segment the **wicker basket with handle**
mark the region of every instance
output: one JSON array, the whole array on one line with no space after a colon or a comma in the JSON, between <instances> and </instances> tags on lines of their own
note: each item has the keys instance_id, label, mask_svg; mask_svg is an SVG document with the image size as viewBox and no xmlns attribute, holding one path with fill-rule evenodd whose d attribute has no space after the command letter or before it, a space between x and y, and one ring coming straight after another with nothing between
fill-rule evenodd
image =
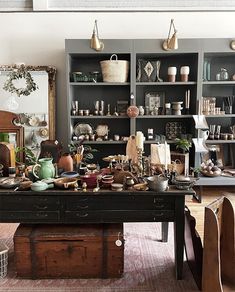
<instances>
[{"instance_id":1,"label":"wicker basket with handle","mask_svg":"<svg viewBox=\"0 0 235 292\"><path fill-rule=\"evenodd\" d=\"M110 60L105 60L100 62L103 79L104 82L126 82L128 78L129 68L129 61L123 60L118 60L118 58L116 54L112 54L114 55L111 55Z\"/></svg>"},{"instance_id":2,"label":"wicker basket with handle","mask_svg":"<svg viewBox=\"0 0 235 292\"><path fill-rule=\"evenodd\" d=\"M184 165L179 159L175 159L177 160L170 162L172 163L167 165L167 169L170 171L176 171L178 175L182 174L184 170ZM154 169L160 169L164 170L165 166L164 164L151 164L151 168Z\"/></svg>"}]
</instances>

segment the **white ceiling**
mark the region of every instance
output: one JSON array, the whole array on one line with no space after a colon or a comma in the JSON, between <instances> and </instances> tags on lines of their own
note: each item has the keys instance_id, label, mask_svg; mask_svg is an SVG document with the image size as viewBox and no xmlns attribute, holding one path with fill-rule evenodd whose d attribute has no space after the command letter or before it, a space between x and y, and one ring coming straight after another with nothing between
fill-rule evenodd
<instances>
[{"instance_id":1,"label":"white ceiling","mask_svg":"<svg viewBox=\"0 0 235 292\"><path fill-rule=\"evenodd\" d=\"M235 0L165 0L97 0L15 0L11 1L7 0L0 0L0 11L182 11L208 11L218 11L235 9Z\"/></svg>"}]
</instances>

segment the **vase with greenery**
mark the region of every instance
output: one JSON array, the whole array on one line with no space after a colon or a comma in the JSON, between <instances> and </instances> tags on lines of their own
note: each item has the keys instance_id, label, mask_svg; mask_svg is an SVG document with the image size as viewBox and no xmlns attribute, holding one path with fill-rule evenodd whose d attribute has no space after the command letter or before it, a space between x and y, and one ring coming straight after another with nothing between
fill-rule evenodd
<instances>
[{"instance_id":1,"label":"vase with greenery","mask_svg":"<svg viewBox=\"0 0 235 292\"><path fill-rule=\"evenodd\" d=\"M190 148L192 145L190 141L184 138L180 139L181 138L176 138L175 143L176 141L176 149L182 152L183 153L189 152Z\"/></svg>"},{"instance_id":2,"label":"vase with greenery","mask_svg":"<svg viewBox=\"0 0 235 292\"><path fill-rule=\"evenodd\" d=\"M83 145L84 149L84 151L82 157L82 163L89 164L87 163L91 163L94 159L94 153L99 151L97 149L93 148L89 145ZM73 156L77 153L78 146L79 145L72 142L68 145L69 151L72 157Z\"/></svg>"}]
</instances>

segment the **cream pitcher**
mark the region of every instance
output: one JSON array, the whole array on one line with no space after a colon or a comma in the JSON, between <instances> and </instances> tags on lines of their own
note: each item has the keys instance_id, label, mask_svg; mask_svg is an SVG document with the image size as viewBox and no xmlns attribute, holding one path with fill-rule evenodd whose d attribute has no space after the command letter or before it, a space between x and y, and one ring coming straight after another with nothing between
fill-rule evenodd
<instances>
[{"instance_id":1,"label":"cream pitcher","mask_svg":"<svg viewBox=\"0 0 235 292\"><path fill-rule=\"evenodd\" d=\"M53 159L51 158L43 158L39 159L37 164L34 165L32 171L33 171L33 175L38 179L44 179L53 178L55 175L55 170L54 166L52 162Z\"/></svg>"}]
</instances>

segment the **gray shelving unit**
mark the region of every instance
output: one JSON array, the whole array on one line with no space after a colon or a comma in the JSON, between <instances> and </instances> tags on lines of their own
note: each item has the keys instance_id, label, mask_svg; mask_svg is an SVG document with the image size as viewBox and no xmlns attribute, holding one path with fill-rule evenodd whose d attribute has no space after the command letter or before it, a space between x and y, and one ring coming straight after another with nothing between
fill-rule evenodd
<instances>
[{"instance_id":1,"label":"gray shelving unit","mask_svg":"<svg viewBox=\"0 0 235 292\"><path fill-rule=\"evenodd\" d=\"M161 39L114 39L104 40L105 49L98 53L90 48L90 39L71 39L65 41L66 61L67 105L67 140L69 145L72 135L71 130L77 123L89 123L95 129L98 124L107 124L109 128L109 135L111 139L115 133L121 136L128 136L141 129L147 136L147 128L153 128L155 134L165 134L167 122L181 122L188 133L197 138L197 134L192 116L198 113L198 102L204 96L218 96L218 107L221 103L222 97L235 94L235 81L230 79L235 72L235 52L229 47L230 39L179 39L179 49L174 51L163 51ZM185 91L189 89L191 94L190 111L187 115L176 116L172 115L146 116L140 116L131 119L126 116L71 116L71 104L72 100L78 100L80 108L94 110L94 100L104 100L106 104L110 103L112 113L118 99L130 102L131 92L134 96L134 105L145 105L145 92L164 92L165 102L184 101ZM102 71L99 64L100 60L108 60L113 53L117 54L119 58L130 61L130 72L128 82L124 83L86 82L71 82L71 72L80 71L87 73L91 71ZM163 82L136 82L138 59L157 60L161 61L160 74ZM126 141L88 141L88 144L96 145L102 152L102 156L118 153L125 154ZM229 126L235 123L235 107L231 114L206 116L208 124L222 124L222 131L229 132ZM179 78L180 67L186 65L190 66L189 82L181 82ZM215 81L215 75L222 68L226 68L231 76L229 81ZM176 66L178 70L175 82L167 82L167 70L168 66ZM223 144L226 153L228 148L230 157L232 152L234 141L213 140L206 143ZM210 80L203 80L204 61L210 62ZM191 155L190 160L191 165L198 165L200 157ZM144 153L148 154L151 142L146 140Z\"/></svg>"}]
</instances>

